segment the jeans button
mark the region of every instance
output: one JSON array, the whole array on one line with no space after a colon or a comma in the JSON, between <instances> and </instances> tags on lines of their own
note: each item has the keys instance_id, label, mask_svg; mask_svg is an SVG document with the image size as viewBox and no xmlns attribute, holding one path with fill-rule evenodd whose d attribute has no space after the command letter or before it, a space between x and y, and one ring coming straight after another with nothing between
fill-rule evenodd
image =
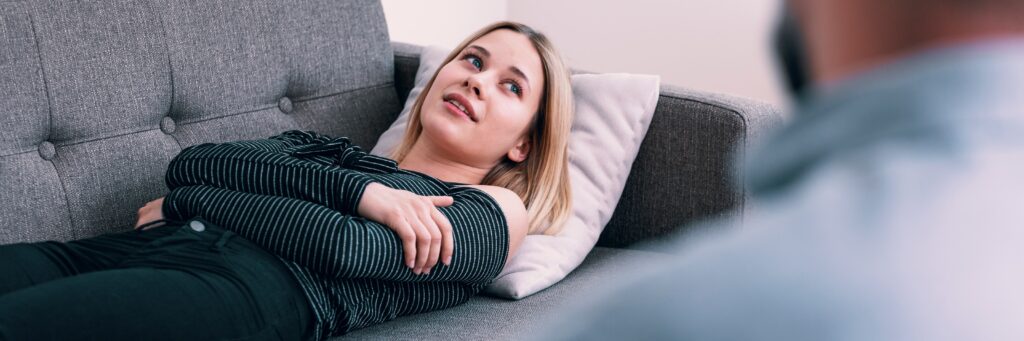
<instances>
[{"instance_id":1,"label":"jeans button","mask_svg":"<svg viewBox=\"0 0 1024 341\"><path fill-rule=\"evenodd\" d=\"M195 231L200 232L204 231L205 230L205 226L202 222L193 220L189 223L189 227Z\"/></svg>"}]
</instances>

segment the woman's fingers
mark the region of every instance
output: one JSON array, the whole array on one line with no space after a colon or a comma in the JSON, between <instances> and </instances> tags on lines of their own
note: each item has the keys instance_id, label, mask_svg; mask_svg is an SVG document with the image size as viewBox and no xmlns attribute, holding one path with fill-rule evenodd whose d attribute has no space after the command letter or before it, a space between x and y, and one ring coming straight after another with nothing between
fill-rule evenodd
<instances>
[{"instance_id":1,"label":"woman's fingers","mask_svg":"<svg viewBox=\"0 0 1024 341\"><path fill-rule=\"evenodd\" d=\"M451 196L420 196L411 192L378 186L368 186L360 203L359 214L377 222L387 221L392 222L388 226L397 234L402 243L405 264L416 274L429 273L439 261L450 264L454 245L450 222L437 208L453 205L454 201Z\"/></svg>"},{"instance_id":2,"label":"woman's fingers","mask_svg":"<svg viewBox=\"0 0 1024 341\"><path fill-rule=\"evenodd\" d=\"M411 225L403 217L398 219L398 234L403 246L405 264L411 269L415 269L414 263L416 258L416 234Z\"/></svg>"},{"instance_id":3,"label":"woman's fingers","mask_svg":"<svg viewBox=\"0 0 1024 341\"><path fill-rule=\"evenodd\" d=\"M431 202L434 206L443 207L450 206L455 202L451 196L426 196Z\"/></svg>"},{"instance_id":4,"label":"woman's fingers","mask_svg":"<svg viewBox=\"0 0 1024 341\"><path fill-rule=\"evenodd\" d=\"M440 258L445 265L449 266L450 264L454 246L453 234L451 225L449 221L438 209L431 209L431 214L434 221L439 228L441 234L440 253Z\"/></svg>"},{"instance_id":5,"label":"woman's fingers","mask_svg":"<svg viewBox=\"0 0 1024 341\"><path fill-rule=\"evenodd\" d=\"M453 253L454 243L451 225L448 220L436 207L445 207L454 204L454 199L450 196L429 196L430 201L435 207L431 211L431 217L440 232L441 244L439 257L445 265L450 265L450 261Z\"/></svg>"},{"instance_id":6,"label":"woman's fingers","mask_svg":"<svg viewBox=\"0 0 1024 341\"><path fill-rule=\"evenodd\" d=\"M440 229L431 215L431 211L435 210L435 207L430 206L421 211L420 219L425 222L428 229L430 240L428 256L425 266L423 270L425 274L429 274L438 261L441 247L441 234Z\"/></svg>"},{"instance_id":7,"label":"woman's fingers","mask_svg":"<svg viewBox=\"0 0 1024 341\"><path fill-rule=\"evenodd\" d=\"M430 237L431 235L425 221L422 220L414 211L408 214L416 221L415 225L417 230L417 241L416 264L414 270L415 274L421 274L424 270L429 256L430 244Z\"/></svg>"},{"instance_id":8,"label":"woman's fingers","mask_svg":"<svg viewBox=\"0 0 1024 341\"><path fill-rule=\"evenodd\" d=\"M163 196L147 203L137 211L137 219L134 227L136 230L140 226L147 223L158 220L163 219L162 210Z\"/></svg>"}]
</instances>

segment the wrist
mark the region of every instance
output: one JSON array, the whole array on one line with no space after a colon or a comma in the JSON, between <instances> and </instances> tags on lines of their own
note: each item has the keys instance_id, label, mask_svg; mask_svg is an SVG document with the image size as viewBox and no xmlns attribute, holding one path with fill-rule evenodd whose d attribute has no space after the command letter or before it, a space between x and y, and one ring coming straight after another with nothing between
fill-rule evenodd
<instances>
[{"instance_id":1,"label":"wrist","mask_svg":"<svg viewBox=\"0 0 1024 341\"><path fill-rule=\"evenodd\" d=\"M368 210L372 209L372 199L378 195L381 190L386 190L387 187L379 183L370 181L361 189L363 190L357 192L355 200L355 207L352 211L360 216L367 217Z\"/></svg>"}]
</instances>

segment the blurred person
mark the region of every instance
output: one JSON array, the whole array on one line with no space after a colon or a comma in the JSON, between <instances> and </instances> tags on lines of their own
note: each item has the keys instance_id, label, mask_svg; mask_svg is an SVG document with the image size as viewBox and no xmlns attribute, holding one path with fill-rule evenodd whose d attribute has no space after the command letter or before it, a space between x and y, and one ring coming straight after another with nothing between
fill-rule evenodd
<instances>
[{"instance_id":1,"label":"blurred person","mask_svg":"<svg viewBox=\"0 0 1024 341\"><path fill-rule=\"evenodd\" d=\"M746 185L759 209L745 217L743 228L726 228L723 222L704 224L705 236L677 236L664 244L676 251L665 262L625 276L626 280L566 311L534 337L544 340L753 340L1024 340L1024 214L1019 197L1024 191L1024 50L1024 0L792 0L786 2L776 45L796 100L795 120L762 145L745 166Z\"/></svg>"}]
</instances>

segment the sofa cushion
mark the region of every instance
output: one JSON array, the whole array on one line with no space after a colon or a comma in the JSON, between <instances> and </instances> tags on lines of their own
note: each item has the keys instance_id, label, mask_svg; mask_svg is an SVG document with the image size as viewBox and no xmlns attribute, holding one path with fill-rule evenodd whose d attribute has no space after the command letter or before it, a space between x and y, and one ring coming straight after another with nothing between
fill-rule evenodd
<instances>
[{"instance_id":1,"label":"sofa cushion","mask_svg":"<svg viewBox=\"0 0 1024 341\"><path fill-rule=\"evenodd\" d=\"M525 298L515 301L481 295L475 296L464 304L443 310L401 317L391 321L351 332L343 336L344 339L369 340L518 340L529 334L548 314L557 312L559 308L603 289L601 283L607 283L642 264L669 259L665 253L601 247L595 247L583 263L558 284Z\"/></svg>"},{"instance_id":2,"label":"sofa cushion","mask_svg":"<svg viewBox=\"0 0 1024 341\"><path fill-rule=\"evenodd\" d=\"M0 2L0 94L0 182L0 243L76 239L128 228L134 221L137 208L166 192L162 173L171 158L184 147L200 143L267 137L289 129L314 130L331 136L350 136L354 142L369 149L402 108L393 87L393 57L382 9L378 1L140 1L35 1Z\"/></svg>"}]
</instances>

